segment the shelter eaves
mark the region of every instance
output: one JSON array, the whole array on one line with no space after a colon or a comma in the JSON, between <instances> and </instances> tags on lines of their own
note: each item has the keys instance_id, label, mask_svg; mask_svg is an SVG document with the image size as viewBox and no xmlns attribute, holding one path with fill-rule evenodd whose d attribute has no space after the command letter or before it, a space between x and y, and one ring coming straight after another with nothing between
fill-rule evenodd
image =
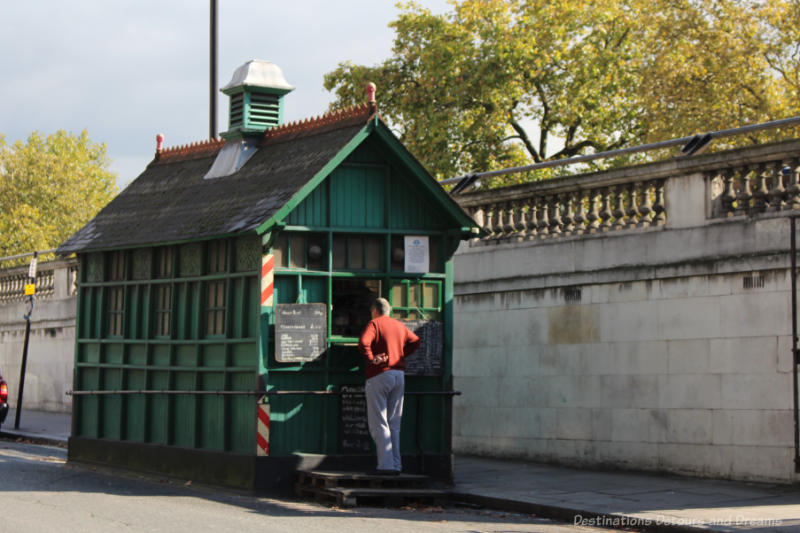
<instances>
[{"instance_id":1,"label":"shelter eaves","mask_svg":"<svg viewBox=\"0 0 800 533\"><path fill-rule=\"evenodd\" d=\"M204 179L225 141L210 141L192 146L169 149L157 154L146 170L113 200L91 221L58 248L60 254L146 245L176 243L259 231L290 203L296 204L308 189L321 181L348 155L371 134L378 136L414 168L414 172L464 228L475 224L405 149L367 104L302 122L283 125L267 131L259 143L257 153L238 171L226 177Z\"/></svg>"}]
</instances>

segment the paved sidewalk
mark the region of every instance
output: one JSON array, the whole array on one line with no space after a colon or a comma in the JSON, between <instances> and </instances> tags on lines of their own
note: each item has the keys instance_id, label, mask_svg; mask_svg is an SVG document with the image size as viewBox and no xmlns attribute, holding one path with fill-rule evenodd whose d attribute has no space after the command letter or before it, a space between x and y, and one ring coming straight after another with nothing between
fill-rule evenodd
<instances>
[{"instance_id":1,"label":"paved sidewalk","mask_svg":"<svg viewBox=\"0 0 800 533\"><path fill-rule=\"evenodd\" d=\"M463 456L455 456L455 485L452 491L460 501L471 502L492 508L529 513L562 520L572 524L593 525L617 528L629 526L649 531L706 531L800 532L800 486L764 484L711 480L647 473L593 471L514 461ZM70 435L70 414L23 410L19 431L13 430L15 412L11 410L0 431L5 436L28 438L65 445Z\"/></svg>"},{"instance_id":2,"label":"paved sidewalk","mask_svg":"<svg viewBox=\"0 0 800 533\"><path fill-rule=\"evenodd\" d=\"M25 409L23 404L23 408L20 418L19 430L14 430L16 412L15 408L10 409L5 421L0 428L0 435L13 437L32 438L47 443L58 445L66 445L71 432L71 413L55 413Z\"/></svg>"},{"instance_id":3,"label":"paved sidewalk","mask_svg":"<svg viewBox=\"0 0 800 533\"><path fill-rule=\"evenodd\" d=\"M651 531L723 531L800 532L800 488L788 485L745 483L656 474L583 470L538 464L462 456L455 456L456 483L453 492L464 496L466 500L495 507L528 512L577 524L616 527L630 526Z\"/></svg>"}]
</instances>

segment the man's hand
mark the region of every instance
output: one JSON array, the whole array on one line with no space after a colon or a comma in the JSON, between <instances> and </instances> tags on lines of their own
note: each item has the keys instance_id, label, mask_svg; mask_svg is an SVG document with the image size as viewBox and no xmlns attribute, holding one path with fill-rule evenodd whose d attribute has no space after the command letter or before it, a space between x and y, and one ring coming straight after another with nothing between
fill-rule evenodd
<instances>
[{"instance_id":1,"label":"man's hand","mask_svg":"<svg viewBox=\"0 0 800 533\"><path fill-rule=\"evenodd\" d=\"M383 353L385 354L375 354L373 357L372 364L376 365L380 365L384 364L388 362L388 354Z\"/></svg>"}]
</instances>

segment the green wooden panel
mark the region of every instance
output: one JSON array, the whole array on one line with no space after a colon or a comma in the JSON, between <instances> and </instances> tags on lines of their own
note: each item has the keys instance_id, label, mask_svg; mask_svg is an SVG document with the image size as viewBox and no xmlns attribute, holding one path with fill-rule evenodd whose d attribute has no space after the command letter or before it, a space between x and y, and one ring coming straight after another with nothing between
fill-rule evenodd
<instances>
[{"instance_id":1,"label":"green wooden panel","mask_svg":"<svg viewBox=\"0 0 800 533\"><path fill-rule=\"evenodd\" d=\"M258 357L258 346L254 343L252 344L234 344L231 348L231 356L230 367L245 367L249 369L253 372L257 371Z\"/></svg>"},{"instance_id":2,"label":"green wooden panel","mask_svg":"<svg viewBox=\"0 0 800 533\"><path fill-rule=\"evenodd\" d=\"M170 359L171 346L164 344L157 344L152 346L152 364L158 366L166 366L170 364Z\"/></svg>"},{"instance_id":3,"label":"green wooden panel","mask_svg":"<svg viewBox=\"0 0 800 533\"><path fill-rule=\"evenodd\" d=\"M175 339L188 339L190 329L189 322L190 316L188 283L181 283L175 285L175 296L176 300L175 309L177 313Z\"/></svg>"},{"instance_id":4,"label":"green wooden panel","mask_svg":"<svg viewBox=\"0 0 800 533\"><path fill-rule=\"evenodd\" d=\"M297 300L297 278L294 276L286 276L276 275L274 278L274 286L277 293L277 303L295 303Z\"/></svg>"},{"instance_id":5,"label":"green wooden panel","mask_svg":"<svg viewBox=\"0 0 800 533\"><path fill-rule=\"evenodd\" d=\"M178 395L174 397L174 444L179 446L194 447L196 442L195 433L197 419L196 398L192 395ZM195 374L192 372L174 372L174 386L176 390L195 390Z\"/></svg>"},{"instance_id":6,"label":"green wooden panel","mask_svg":"<svg viewBox=\"0 0 800 533\"><path fill-rule=\"evenodd\" d=\"M203 395L199 397L200 411L198 419L200 427L200 448L220 450L224 449L226 427L224 423L225 415L225 397L220 395ZM221 390L225 389L225 381L223 373L206 373L200 374L200 390L208 391Z\"/></svg>"},{"instance_id":7,"label":"green wooden panel","mask_svg":"<svg viewBox=\"0 0 800 533\"><path fill-rule=\"evenodd\" d=\"M77 435L82 437L95 438L99 437L98 425L99 415L99 398L96 396L81 396L74 399L76 403L75 407L75 411L77 415L77 423L76 427Z\"/></svg>"},{"instance_id":8,"label":"green wooden panel","mask_svg":"<svg viewBox=\"0 0 800 533\"><path fill-rule=\"evenodd\" d=\"M230 284L231 290L231 307L229 311L231 328L230 336L237 338L243 337L243 332L247 326L246 320L244 320L244 315L246 311L245 302L245 280L241 279L233 279Z\"/></svg>"},{"instance_id":9,"label":"green wooden panel","mask_svg":"<svg viewBox=\"0 0 800 533\"><path fill-rule=\"evenodd\" d=\"M120 395L105 395L101 397L101 434L103 438L107 438L119 440L122 435L121 427L122 413L122 399ZM105 368L101 370L101 390L120 390L122 387L122 370L114 368Z\"/></svg>"},{"instance_id":10,"label":"green wooden panel","mask_svg":"<svg viewBox=\"0 0 800 533\"><path fill-rule=\"evenodd\" d=\"M122 364L124 355L124 344L118 344L105 344L103 351L103 362L110 364Z\"/></svg>"},{"instance_id":11,"label":"green wooden panel","mask_svg":"<svg viewBox=\"0 0 800 533\"><path fill-rule=\"evenodd\" d=\"M287 222L292 225L309 226L319 227L328 225L328 196L325 183L313 190L287 217Z\"/></svg>"},{"instance_id":12,"label":"green wooden panel","mask_svg":"<svg viewBox=\"0 0 800 533\"><path fill-rule=\"evenodd\" d=\"M302 288L305 294L306 300L309 303L324 303L328 301L328 279L320 277L304 277L302 283Z\"/></svg>"},{"instance_id":13,"label":"green wooden panel","mask_svg":"<svg viewBox=\"0 0 800 533\"><path fill-rule=\"evenodd\" d=\"M335 401L335 397L315 396L275 396L270 398L270 454L275 455L288 455L295 452L316 453L328 453L333 450L330 433L323 430L325 426L326 402ZM270 385L279 390L324 390L326 385L324 373L310 373L295 372L291 373L270 374Z\"/></svg>"},{"instance_id":14,"label":"green wooden panel","mask_svg":"<svg viewBox=\"0 0 800 533\"><path fill-rule=\"evenodd\" d=\"M230 436L229 446L232 451L242 453L252 453L256 448L256 404L257 398L253 396L232 396L228 405L227 430ZM230 390L246 391L254 390L255 372L248 372L234 373L230 375Z\"/></svg>"},{"instance_id":15,"label":"green wooden panel","mask_svg":"<svg viewBox=\"0 0 800 533\"><path fill-rule=\"evenodd\" d=\"M147 350L145 345L141 344L127 345L128 357L127 361L129 365L134 365L143 366L147 364Z\"/></svg>"},{"instance_id":16,"label":"green wooden panel","mask_svg":"<svg viewBox=\"0 0 800 533\"><path fill-rule=\"evenodd\" d=\"M149 416L147 409L147 398L143 395L130 395L125 398L125 438L132 441L141 442L145 442L145 436L146 422ZM127 370L125 374L126 383L124 388L131 390L140 390L146 388L146 372L143 370Z\"/></svg>"},{"instance_id":17,"label":"green wooden panel","mask_svg":"<svg viewBox=\"0 0 800 533\"><path fill-rule=\"evenodd\" d=\"M331 226L336 227L367 228L378 228L385 227L385 205L386 169L381 167L347 166L343 165L334 171L329 179L331 192Z\"/></svg>"},{"instance_id":18,"label":"green wooden panel","mask_svg":"<svg viewBox=\"0 0 800 533\"><path fill-rule=\"evenodd\" d=\"M202 345L202 354L200 366L207 367L226 367L225 344L212 344L210 345ZM224 386L219 387L224 389Z\"/></svg>"},{"instance_id":19,"label":"green wooden panel","mask_svg":"<svg viewBox=\"0 0 800 533\"><path fill-rule=\"evenodd\" d=\"M197 352L200 346L194 345L177 345L175 348L175 365L181 367L192 367L197 366Z\"/></svg>"},{"instance_id":20,"label":"green wooden panel","mask_svg":"<svg viewBox=\"0 0 800 533\"><path fill-rule=\"evenodd\" d=\"M149 424L150 438L150 442L164 445L169 444L170 432L170 422L171 418L170 407L172 401L172 397L165 395L155 395L150 398L149 409L147 420ZM150 374L150 385L153 390L170 390L170 373L167 371L152 371Z\"/></svg>"},{"instance_id":21,"label":"green wooden panel","mask_svg":"<svg viewBox=\"0 0 800 533\"><path fill-rule=\"evenodd\" d=\"M447 224L441 215L441 207L432 203L421 186L399 176L397 170L393 169L392 174L390 192L392 198L389 212L390 228L395 229L405 230L424 229L446 229Z\"/></svg>"},{"instance_id":22,"label":"green wooden panel","mask_svg":"<svg viewBox=\"0 0 800 533\"><path fill-rule=\"evenodd\" d=\"M88 344L82 344L79 349L79 351L85 351L85 357L78 358L80 362L100 363L100 357L101 345L94 343L90 343Z\"/></svg>"}]
</instances>

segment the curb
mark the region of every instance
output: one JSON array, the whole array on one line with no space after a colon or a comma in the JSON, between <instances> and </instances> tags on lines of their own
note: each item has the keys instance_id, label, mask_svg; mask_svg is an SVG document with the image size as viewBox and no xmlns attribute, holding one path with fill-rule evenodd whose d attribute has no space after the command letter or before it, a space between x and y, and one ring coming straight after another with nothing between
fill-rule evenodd
<instances>
[{"instance_id":1,"label":"curb","mask_svg":"<svg viewBox=\"0 0 800 533\"><path fill-rule=\"evenodd\" d=\"M576 509L551 505L480 495L480 494L451 491L449 495L450 502L460 502L503 511L529 514L544 518L548 518L573 525L580 525L596 527L630 528L636 531L651 533L696 533L701 532L708 533L715 530L707 526L691 526L668 522L641 517ZM578 516L581 520L577 521Z\"/></svg>"},{"instance_id":2,"label":"curb","mask_svg":"<svg viewBox=\"0 0 800 533\"><path fill-rule=\"evenodd\" d=\"M16 440L21 439L28 441L34 444L44 445L65 448L67 447L67 441L60 439L41 435L37 435L13 431L6 431L0 430L0 439Z\"/></svg>"}]
</instances>

